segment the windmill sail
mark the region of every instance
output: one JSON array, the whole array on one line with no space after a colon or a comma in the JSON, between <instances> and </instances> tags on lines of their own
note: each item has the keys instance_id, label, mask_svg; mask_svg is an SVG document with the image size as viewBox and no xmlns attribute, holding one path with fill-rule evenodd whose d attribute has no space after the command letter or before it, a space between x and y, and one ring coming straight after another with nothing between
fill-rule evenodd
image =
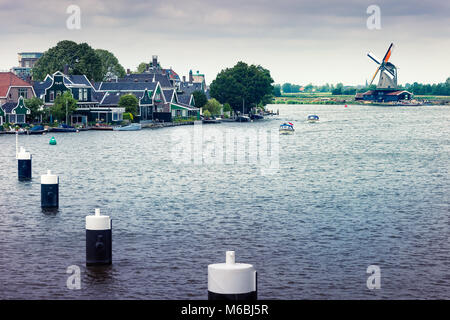
<instances>
[{"instance_id":1,"label":"windmill sail","mask_svg":"<svg viewBox=\"0 0 450 320\"><path fill-rule=\"evenodd\" d=\"M391 57L394 45L395 44L391 43L382 60L380 61L374 54L370 52L367 54L369 58L379 65L376 70L370 82L371 85L378 74L380 72L379 82L378 83L377 88L382 89L391 89L397 87L397 77L396 68L393 64L389 62L390 57Z\"/></svg>"}]
</instances>

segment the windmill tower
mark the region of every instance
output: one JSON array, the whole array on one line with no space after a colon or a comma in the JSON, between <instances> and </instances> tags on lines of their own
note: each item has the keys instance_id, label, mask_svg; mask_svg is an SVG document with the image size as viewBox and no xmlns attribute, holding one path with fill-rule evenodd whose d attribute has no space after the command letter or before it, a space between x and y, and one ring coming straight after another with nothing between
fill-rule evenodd
<instances>
[{"instance_id":1,"label":"windmill tower","mask_svg":"<svg viewBox=\"0 0 450 320\"><path fill-rule=\"evenodd\" d=\"M384 57L381 61L371 52L368 53L369 58L379 65L370 83L370 85L372 84L379 71L380 73L379 80L377 86L377 90L398 90L397 85L397 70L394 64L388 62L391 56L394 45L391 43Z\"/></svg>"}]
</instances>

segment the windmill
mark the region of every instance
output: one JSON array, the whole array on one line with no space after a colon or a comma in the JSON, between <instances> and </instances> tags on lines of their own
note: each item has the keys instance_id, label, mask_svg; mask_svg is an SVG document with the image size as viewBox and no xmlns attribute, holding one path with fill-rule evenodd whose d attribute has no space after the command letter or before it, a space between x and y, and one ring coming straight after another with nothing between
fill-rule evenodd
<instances>
[{"instance_id":1,"label":"windmill","mask_svg":"<svg viewBox=\"0 0 450 320\"><path fill-rule=\"evenodd\" d=\"M372 84L379 71L380 73L379 79L377 89L384 90L397 90L397 70L394 64L388 62L391 56L394 45L391 43L384 57L381 61L372 53L370 52L367 54L369 58L379 65L370 83L370 85Z\"/></svg>"}]
</instances>

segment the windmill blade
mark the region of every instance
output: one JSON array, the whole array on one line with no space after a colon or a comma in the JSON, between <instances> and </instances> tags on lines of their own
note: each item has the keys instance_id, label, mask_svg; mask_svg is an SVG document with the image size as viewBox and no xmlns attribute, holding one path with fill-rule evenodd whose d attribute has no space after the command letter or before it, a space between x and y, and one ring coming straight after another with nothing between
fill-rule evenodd
<instances>
[{"instance_id":1,"label":"windmill blade","mask_svg":"<svg viewBox=\"0 0 450 320\"><path fill-rule=\"evenodd\" d=\"M392 53L393 47L393 43L391 43L383 59L383 63L389 62L388 61Z\"/></svg>"},{"instance_id":2,"label":"windmill blade","mask_svg":"<svg viewBox=\"0 0 450 320\"><path fill-rule=\"evenodd\" d=\"M370 52L366 55L376 63L379 65L382 64L378 61L380 60L371 52Z\"/></svg>"},{"instance_id":3,"label":"windmill blade","mask_svg":"<svg viewBox=\"0 0 450 320\"><path fill-rule=\"evenodd\" d=\"M380 67L378 67L372 79L371 80L370 84L371 86L376 76L380 69Z\"/></svg>"}]
</instances>

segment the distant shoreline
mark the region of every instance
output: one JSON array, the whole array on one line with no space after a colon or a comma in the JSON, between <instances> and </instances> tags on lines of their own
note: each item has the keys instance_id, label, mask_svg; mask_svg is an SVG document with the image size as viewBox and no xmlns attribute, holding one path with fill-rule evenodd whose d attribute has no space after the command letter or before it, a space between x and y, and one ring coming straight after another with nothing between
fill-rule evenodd
<instances>
[{"instance_id":1,"label":"distant shoreline","mask_svg":"<svg viewBox=\"0 0 450 320\"><path fill-rule=\"evenodd\" d=\"M450 105L450 96L422 96L418 95L414 97L410 104L404 104L393 102L381 103L383 102L373 102L361 100L355 100L353 95L332 95L328 93L300 93L298 94L284 94L280 97L275 97L272 104L307 104L330 105L362 105L385 106L400 106L436 105Z\"/></svg>"}]
</instances>

